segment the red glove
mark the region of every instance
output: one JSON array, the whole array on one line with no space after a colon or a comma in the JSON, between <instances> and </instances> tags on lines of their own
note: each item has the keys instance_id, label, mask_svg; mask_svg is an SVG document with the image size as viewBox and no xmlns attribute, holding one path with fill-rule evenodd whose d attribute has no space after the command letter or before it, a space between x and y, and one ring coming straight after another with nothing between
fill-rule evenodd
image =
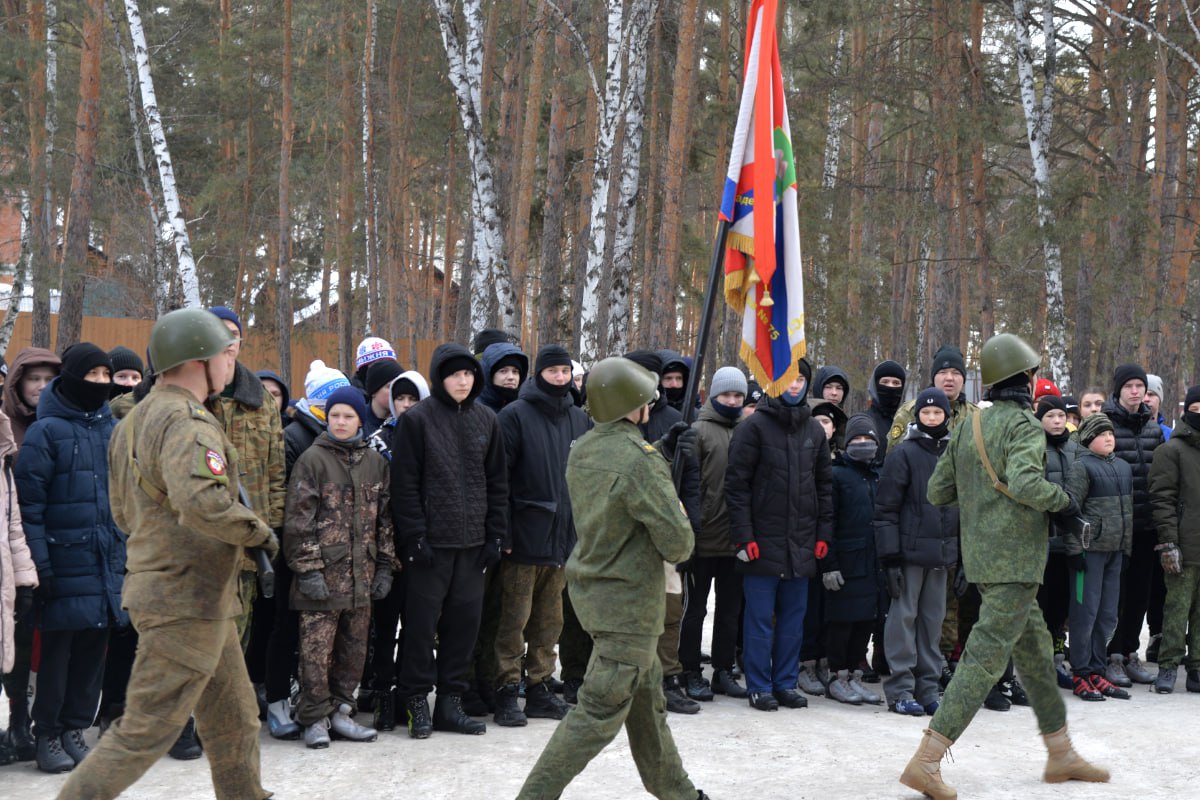
<instances>
[{"instance_id":1,"label":"red glove","mask_svg":"<svg viewBox=\"0 0 1200 800\"><path fill-rule=\"evenodd\" d=\"M818 540L815 546L815 557L819 560L824 559L828 554L828 545L826 542Z\"/></svg>"},{"instance_id":2,"label":"red glove","mask_svg":"<svg viewBox=\"0 0 1200 800\"><path fill-rule=\"evenodd\" d=\"M736 557L741 561L747 563L758 559L760 554L757 542L751 541L743 545L737 547Z\"/></svg>"}]
</instances>

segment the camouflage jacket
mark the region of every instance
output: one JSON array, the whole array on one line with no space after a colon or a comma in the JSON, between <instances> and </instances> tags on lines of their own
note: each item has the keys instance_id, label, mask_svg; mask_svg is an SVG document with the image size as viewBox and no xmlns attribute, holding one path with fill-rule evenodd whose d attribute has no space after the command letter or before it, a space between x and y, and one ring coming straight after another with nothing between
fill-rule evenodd
<instances>
[{"instance_id":1,"label":"camouflage jacket","mask_svg":"<svg viewBox=\"0 0 1200 800\"><path fill-rule=\"evenodd\" d=\"M961 557L968 580L974 583L1041 583L1048 550L1049 513L1064 510L1070 502L1065 490L1044 479L1045 439L1041 425L1032 413L1014 401L1000 401L980 412L985 450L999 479L1006 483L1014 501L993 486L976 447L970 416L956 429L928 484L927 497L935 505L960 505Z\"/></svg>"},{"instance_id":2,"label":"camouflage jacket","mask_svg":"<svg viewBox=\"0 0 1200 800\"><path fill-rule=\"evenodd\" d=\"M915 404L915 399L906 402L897 410L887 436L887 448L889 452L905 438L910 423L917 422L914 412ZM968 401L961 394L956 401L950 403L951 411L950 430L954 431L960 423L969 419L971 414L979 411L979 407Z\"/></svg>"},{"instance_id":3,"label":"camouflage jacket","mask_svg":"<svg viewBox=\"0 0 1200 800\"><path fill-rule=\"evenodd\" d=\"M115 429L108 449L110 502L114 520L128 534L123 606L173 616L206 619L231 619L243 611L237 588L245 548L263 545L272 535L266 523L238 502L238 456L214 418L186 389L159 383Z\"/></svg>"},{"instance_id":4,"label":"camouflage jacket","mask_svg":"<svg viewBox=\"0 0 1200 800\"><path fill-rule=\"evenodd\" d=\"M330 596L325 600L313 600L300 594L296 580L291 583L290 607L297 610L334 610L370 607L370 586L378 565L398 569L390 508L388 466L386 460L364 441L339 442L324 431L294 464L288 492L282 545L287 564L297 575L318 570L322 571Z\"/></svg>"}]
</instances>

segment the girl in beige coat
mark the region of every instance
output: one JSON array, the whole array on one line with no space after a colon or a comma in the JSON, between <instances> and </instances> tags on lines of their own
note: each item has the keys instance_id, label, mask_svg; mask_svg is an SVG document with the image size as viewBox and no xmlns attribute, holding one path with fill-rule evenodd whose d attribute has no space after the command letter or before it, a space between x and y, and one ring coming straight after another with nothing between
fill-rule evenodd
<instances>
[{"instance_id":1,"label":"girl in beige coat","mask_svg":"<svg viewBox=\"0 0 1200 800\"><path fill-rule=\"evenodd\" d=\"M32 589L38 585L36 570L25 541L15 487L12 479L11 462L16 450L9 418L0 410L0 504L0 524L3 528L0 532L0 672L7 673L13 669L15 657L15 636L18 587ZM27 591L20 594L31 598Z\"/></svg>"}]
</instances>

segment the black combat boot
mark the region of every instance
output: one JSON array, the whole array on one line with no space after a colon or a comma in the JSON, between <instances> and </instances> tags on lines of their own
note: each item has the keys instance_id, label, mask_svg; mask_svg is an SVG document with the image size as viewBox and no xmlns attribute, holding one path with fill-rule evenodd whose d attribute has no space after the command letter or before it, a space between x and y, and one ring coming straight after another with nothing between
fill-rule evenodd
<instances>
[{"instance_id":1,"label":"black combat boot","mask_svg":"<svg viewBox=\"0 0 1200 800\"><path fill-rule=\"evenodd\" d=\"M433 717L433 730L467 734L472 735L483 735L486 731L486 725L468 716L463 710L461 696L456 694L443 695L439 694L436 700Z\"/></svg>"},{"instance_id":2,"label":"black combat boot","mask_svg":"<svg viewBox=\"0 0 1200 800\"><path fill-rule=\"evenodd\" d=\"M428 703L425 695L414 695L406 699L406 707L407 725L410 737L416 739L428 739L433 730Z\"/></svg>"},{"instance_id":3,"label":"black combat boot","mask_svg":"<svg viewBox=\"0 0 1200 800\"><path fill-rule=\"evenodd\" d=\"M672 713L687 714L697 714L700 710L700 704L686 696L678 680L678 675L663 678L663 690L665 697L667 710Z\"/></svg>"},{"instance_id":4,"label":"black combat boot","mask_svg":"<svg viewBox=\"0 0 1200 800\"><path fill-rule=\"evenodd\" d=\"M687 696L694 701L708 702L714 700L714 692L708 681L704 678L701 671L685 671L680 678Z\"/></svg>"},{"instance_id":5,"label":"black combat boot","mask_svg":"<svg viewBox=\"0 0 1200 800\"><path fill-rule=\"evenodd\" d=\"M10 697L10 712L8 738L9 744L15 754L18 761L31 761L35 759L37 747L31 728L31 721L27 699L24 694L19 697Z\"/></svg>"},{"instance_id":6,"label":"black combat boot","mask_svg":"<svg viewBox=\"0 0 1200 800\"><path fill-rule=\"evenodd\" d=\"M582 678L571 678L564 681L563 696L564 701L572 705L577 704L578 700L578 693L583 684Z\"/></svg>"},{"instance_id":7,"label":"black combat boot","mask_svg":"<svg viewBox=\"0 0 1200 800\"><path fill-rule=\"evenodd\" d=\"M518 684L507 684L499 689L496 693L496 698L494 719L497 724L504 727L521 727L527 725L527 716L520 708L518 698Z\"/></svg>"},{"instance_id":8,"label":"black combat boot","mask_svg":"<svg viewBox=\"0 0 1200 800\"><path fill-rule=\"evenodd\" d=\"M543 682L527 687L524 713L527 718L536 718L562 720L570 709L569 705L556 695L548 682Z\"/></svg>"},{"instance_id":9,"label":"black combat boot","mask_svg":"<svg viewBox=\"0 0 1200 800\"><path fill-rule=\"evenodd\" d=\"M10 745L7 731L0 729L0 766L6 766L16 761L16 752Z\"/></svg>"},{"instance_id":10,"label":"black combat boot","mask_svg":"<svg viewBox=\"0 0 1200 800\"><path fill-rule=\"evenodd\" d=\"M196 734L194 718L189 717L188 721L180 735L168 752L169 757L178 760L192 760L200 758L203 753L203 748Z\"/></svg>"},{"instance_id":11,"label":"black combat boot","mask_svg":"<svg viewBox=\"0 0 1200 800\"><path fill-rule=\"evenodd\" d=\"M376 707L374 713L374 726L377 731L393 731L395 727L395 708L393 691L385 691L379 693L376 699Z\"/></svg>"}]
</instances>

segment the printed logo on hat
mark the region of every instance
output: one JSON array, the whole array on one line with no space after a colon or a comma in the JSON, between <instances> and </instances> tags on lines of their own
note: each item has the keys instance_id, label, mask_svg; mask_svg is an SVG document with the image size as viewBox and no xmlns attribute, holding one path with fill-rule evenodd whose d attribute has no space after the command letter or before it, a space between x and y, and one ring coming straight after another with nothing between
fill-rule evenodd
<instances>
[{"instance_id":1,"label":"printed logo on hat","mask_svg":"<svg viewBox=\"0 0 1200 800\"><path fill-rule=\"evenodd\" d=\"M396 359L396 352L388 342L378 337L370 337L362 341L356 351L356 369L381 359Z\"/></svg>"}]
</instances>

